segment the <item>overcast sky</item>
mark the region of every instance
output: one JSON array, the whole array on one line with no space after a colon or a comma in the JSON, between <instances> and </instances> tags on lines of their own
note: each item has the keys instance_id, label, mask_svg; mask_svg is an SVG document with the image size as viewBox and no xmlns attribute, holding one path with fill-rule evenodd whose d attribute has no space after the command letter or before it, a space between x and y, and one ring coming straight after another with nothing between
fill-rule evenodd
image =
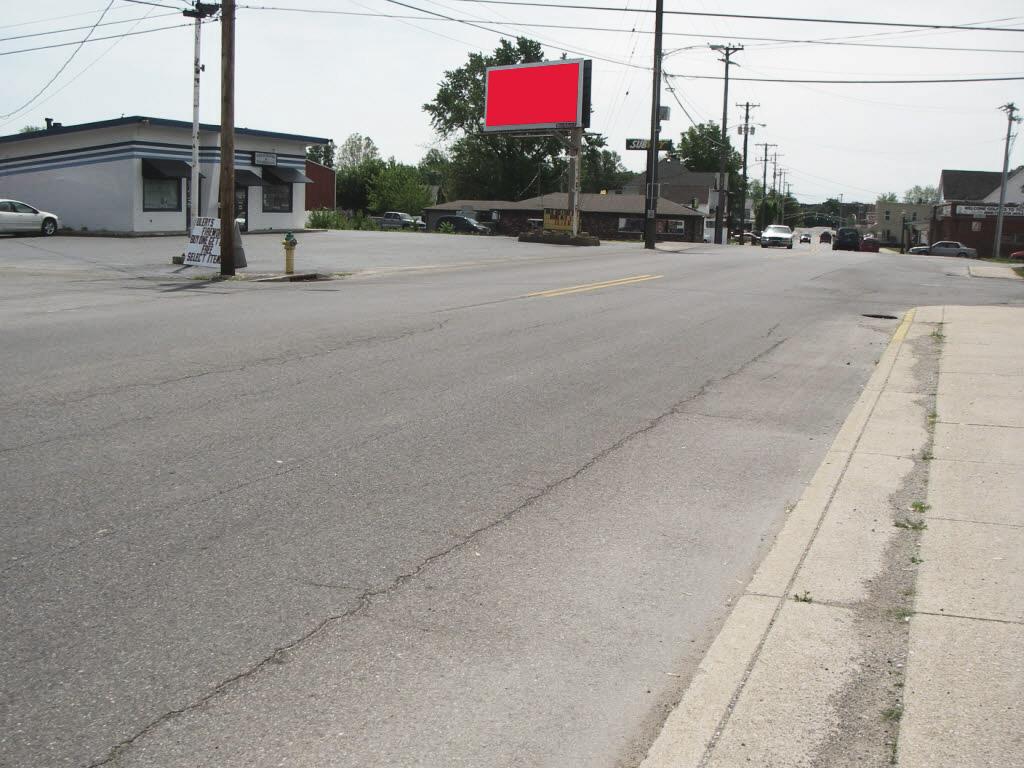
<instances>
[{"instance_id":1,"label":"overcast sky","mask_svg":"<svg viewBox=\"0 0 1024 768\"><path fill-rule=\"evenodd\" d=\"M553 9L452 0L401 0L421 12L384 0L266 0L266 5L306 12L248 8L265 4L250 0L237 10L236 126L330 137L339 143L353 132L372 137L384 155L413 163L438 142L421 107L434 96L445 71L462 65L471 51L493 51L501 35L451 21L398 19L393 16L429 17L431 12L488 25L510 37L526 35L542 42L548 57L594 57L592 130L603 133L630 169L643 170L644 153L624 151L625 139L649 134L654 15L654 0L572 0L578 4L612 7L616 11ZM797 198L811 202L842 193L846 200L872 201L880 193L937 183L942 168L1001 170L1006 117L997 107L1011 100L1024 108L1024 80L953 84L859 85L746 82L730 82L729 123L735 145L743 147L734 125L743 120L739 102L761 104L751 114L758 127L750 148L750 175L762 175L754 142L774 143ZM733 77L789 79L910 79L1024 76L1024 31L1003 32L912 30L871 26L665 15L665 68L686 111L664 87L661 98L673 111L661 135L675 138L694 121L722 120L723 81L687 79L696 75L721 76L724 67L707 43L735 42L746 47L734 57ZM133 114L191 120L192 27L87 43L32 105L24 107L67 61L75 46L1 55L6 52L82 39L103 11L108 0L0 0L0 117L0 136L51 117L69 125ZM1022 0L839 2L667 0L666 10L793 16L895 22L1024 27ZM95 38L181 24L185 0L152 0L152 4L115 0L103 21L133 21L96 28ZM219 122L220 25L204 26L202 121ZM964 49L938 50L755 41L752 37ZM388 15L384 17L311 13L313 9ZM1024 163L1024 151L1018 141L1011 154L1011 167ZM39 33L84 26L82 30L27 37ZM579 27L612 28L608 33Z\"/></svg>"}]
</instances>

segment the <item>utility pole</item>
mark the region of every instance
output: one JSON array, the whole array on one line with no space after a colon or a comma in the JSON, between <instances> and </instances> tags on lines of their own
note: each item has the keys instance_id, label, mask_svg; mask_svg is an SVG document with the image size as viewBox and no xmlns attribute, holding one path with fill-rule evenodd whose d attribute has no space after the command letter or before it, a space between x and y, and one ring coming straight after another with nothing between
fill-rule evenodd
<instances>
[{"instance_id":1,"label":"utility pole","mask_svg":"<svg viewBox=\"0 0 1024 768\"><path fill-rule=\"evenodd\" d=\"M844 225L842 213L843 199L843 193L839 193L839 209L838 222L837 229Z\"/></svg>"},{"instance_id":2,"label":"utility pole","mask_svg":"<svg viewBox=\"0 0 1024 768\"><path fill-rule=\"evenodd\" d=\"M788 173L788 169L779 169L779 201L778 224L785 224L785 204L787 192L785 178Z\"/></svg>"},{"instance_id":3,"label":"utility pole","mask_svg":"<svg viewBox=\"0 0 1024 768\"><path fill-rule=\"evenodd\" d=\"M1002 105L999 109L1005 112L1007 116L1007 126L1001 182L999 203L997 213L995 237L993 249L993 256L998 259L1000 257L1004 212L1008 174L1008 168L1012 127L1015 122L1020 122L1022 118L1016 117L1017 108L1013 102Z\"/></svg>"},{"instance_id":4,"label":"utility pole","mask_svg":"<svg viewBox=\"0 0 1024 768\"><path fill-rule=\"evenodd\" d=\"M749 135L753 133L755 129L751 126L749 120L751 107L759 107L760 105L747 103L735 106L743 106L745 111L744 123L741 129L744 137L743 144L743 185L741 189L740 200L740 218L741 222L740 226L741 232L745 229L745 209L748 178L747 170L748 142Z\"/></svg>"},{"instance_id":5,"label":"utility pole","mask_svg":"<svg viewBox=\"0 0 1024 768\"><path fill-rule=\"evenodd\" d=\"M724 57L720 59L725 65L723 113L721 129L721 139L719 173L719 189L715 220L715 244L723 244L722 230L723 216L726 203L727 193L725 178L727 165L729 147L727 129L728 99L729 75L732 54L744 50L742 45L730 45L709 45L711 49L722 53Z\"/></svg>"},{"instance_id":6,"label":"utility pole","mask_svg":"<svg viewBox=\"0 0 1024 768\"><path fill-rule=\"evenodd\" d=\"M663 0L656 0L652 97L651 125L646 184L644 238L644 249L654 249L656 241L658 190L658 147L660 135L660 95L662 75L662 40L663 18Z\"/></svg>"},{"instance_id":7,"label":"utility pole","mask_svg":"<svg viewBox=\"0 0 1024 768\"><path fill-rule=\"evenodd\" d=\"M768 151L769 147L777 147L777 144L761 143L755 145L764 148L763 169L762 193L761 204L761 218L762 228L767 224L766 217L766 205L768 188L767 183Z\"/></svg>"},{"instance_id":8,"label":"utility pole","mask_svg":"<svg viewBox=\"0 0 1024 768\"><path fill-rule=\"evenodd\" d=\"M234 194L235 190L234 155L234 59L235 29L235 0L223 0L221 31L222 60L221 65L221 115L220 138L220 222L221 226L220 263L222 277L235 275L234 254L235 239L234 234Z\"/></svg>"},{"instance_id":9,"label":"utility pole","mask_svg":"<svg viewBox=\"0 0 1024 768\"><path fill-rule=\"evenodd\" d=\"M195 0L194 7L183 11L183 16L194 19L193 103L192 146L192 161L190 187L190 225L199 216L200 210L199 200L200 196L199 147L200 76L204 68L200 63L201 45L201 28L204 19L216 13L219 9L219 5L204 3Z\"/></svg>"}]
</instances>

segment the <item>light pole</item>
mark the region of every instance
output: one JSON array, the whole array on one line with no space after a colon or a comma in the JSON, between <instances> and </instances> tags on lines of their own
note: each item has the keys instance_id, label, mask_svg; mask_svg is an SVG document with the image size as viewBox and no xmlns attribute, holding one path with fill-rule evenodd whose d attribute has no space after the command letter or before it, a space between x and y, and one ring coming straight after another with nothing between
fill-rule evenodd
<instances>
[{"instance_id":1,"label":"light pole","mask_svg":"<svg viewBox=\"0 0 1024 768\"><path fill-rule=\"evenodd\" d=\"M200 76L204 68L200 61L201 49L201 30L203 19L210 17L218 11L221 6L214 4L203 3L196 0L192 9L187 9L182 12L183 16L194 19L193 101L192 148L192 161L190 185L190 196L189 227L199 215L199 186L200 182L199 161L199 117L200 95Z\"/></svg>"}]
</instances>

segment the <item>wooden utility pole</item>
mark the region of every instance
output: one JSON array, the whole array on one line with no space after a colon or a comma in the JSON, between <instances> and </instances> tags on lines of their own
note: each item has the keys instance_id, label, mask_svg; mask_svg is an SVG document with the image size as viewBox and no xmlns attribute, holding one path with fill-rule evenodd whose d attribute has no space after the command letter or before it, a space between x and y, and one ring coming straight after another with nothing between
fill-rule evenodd
<instances>
[{"instance_id":1,"label":"wooden utility pole","mask_svg":"<svg viewBox=\"0 0 1024 768\"><path fill-rule=\"evenodd\" d=\"M725 63L723 113L721 131L721 139L719 173L719 188L715 219L715 244L721 244L727 241L727 236L723 239L722 232L723 217L727 201L727 189L726 174L728 155L730 146L727 131L729 73L732 54L743 50L743 45L709 45L711 49L723 53L723 58L719 60Z\"/></svg>"},{"instance_id":2,"label":"wooden utility pole","mask_svg":"<svg viewBox=\"0 0 1024 768\"><path fill-rule=\"evenodd\" d=\"M1004 153L1004 161L1002 171L999 203L997 213L995 236L993 248L993 257L997 259L1000 257L1004 213L1008 175L1008 170L1012 129L1014 122L1019 122L1021 118L1015 117L1018 109L1012 101L999 108L1006 113L1008 119Z\"/></svg>"},{"instance_id":3,"label":"wooden utility pole","mask_svg":"<svg viewBox=\"0 0 1024 768\"><path fill-rule=\"evenodd\" d=\"M743 106L745 111L744 122L741 131L744 137L743 144L743 185L741 189L739 206L740 212L740 226L741 234L745 229L745 209L748 181L748 175L747 171L748 163L748 143L749 135L754 132L755 128L750 125L749 117L751 108L759 107L760 105L747 102L744 104L737 104L737 106Z\"/></svg>"},{"instance_id":4,"label":"wooden utility pole","mask_svg":"<svg viewBox=\"0 0 1024 768\"><path fill-rule=\"evenodd\" d=\"M763 143L754 145L764 148L763 168L762 195L760 204L761 212L761 226L762 230L767 224L766 207L768 189L767 184L767 168L769 161L768 153L769 147L777 147L777 144Z\"/></svg>"},{"instance_id":5,"label":"wooden utility pole","mask_svg":"<svg viewBox=\"0 0 1024 768\"><path fill-rule=\"evenodd\" d=\"M655 19L654 50L650 144L648 151L644 221L644 249L654 249L656 241L658 191L658 147L660 135L660 96L662 73L662 48L663 0L656 0Z\"/></svg>"},{"instance_id":6,"label":"wooden utility pole","mask_svg":"<svg viewBox=\"0 0 1024 768\"><path fill-rule=\"evenodd\" d=\"M220 161L220 217L221 231L220 254L221 276L231 276L235 275L234 254L235 243L234 230L235 213L234 208L235 177L234 168L234 54L235 32L235 0L224 0L222 7L221 37L222 42L221 92Z\"/></svg>"}]
</instances>

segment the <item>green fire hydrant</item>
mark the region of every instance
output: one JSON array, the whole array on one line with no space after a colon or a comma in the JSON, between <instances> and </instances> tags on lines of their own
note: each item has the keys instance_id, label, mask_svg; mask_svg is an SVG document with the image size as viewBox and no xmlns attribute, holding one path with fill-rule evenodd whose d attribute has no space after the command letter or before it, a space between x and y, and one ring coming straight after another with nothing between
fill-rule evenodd
<instances>
[{"instance_id":1,"label":"green fire hydrant","mask_svg":"<svg viewBox=\"0 0 1024 768\"><path fill-rule=\"evenodd\" d=\"M294 253L297 243L297 241L292 232L287 232L282 242L285 252L285 273L290 275L294 273Z\"/></svg>"}]
</instances>

